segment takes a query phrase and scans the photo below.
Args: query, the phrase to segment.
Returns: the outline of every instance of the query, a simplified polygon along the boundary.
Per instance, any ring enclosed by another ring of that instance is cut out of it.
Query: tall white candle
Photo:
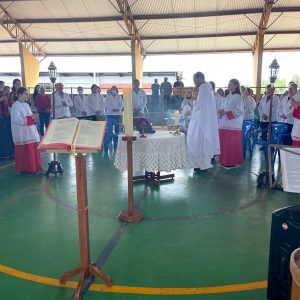
[[[132,90],[129,88],[125,88],[127,89],[123,89],[124,110],[124,122],[123,120],[125,127],[125,135],[128,136],[133,136],[133,118],[132,99]]]
[[[178,126],[179,124],[179,113],[178,109],[175,113],[175,126]]]

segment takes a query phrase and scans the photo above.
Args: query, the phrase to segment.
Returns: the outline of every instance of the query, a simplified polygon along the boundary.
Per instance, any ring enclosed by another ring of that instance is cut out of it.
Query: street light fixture
[[[52,114],[54,120],[55,118],[55,84],[57,77],[57,69],[54,63],[52,62],[51,62],[48,68],[49,77],[52,84],[52,109],[53,113]],[[61,174],[63,173],[63,169],[59,161],[57,161],[56,157],[56,153],[53,153],[53,159],[52,161],[48,163],[48,169],[46,172],[47,177],[49,177],[49,174],[54,174],[55,176],[56,177],[58,173]]]
[[[274,84],[277,79],[278,74],[279,70],[280,67],[276,58],[272,61],[272,62],[269,67],[269,77],[271,84]]]
[[[265,185],[269,185],[270,189],[271,188],[273,187],[274,173],[273,175],[272,160],[271,141],[272,119],[272,117],[273,97],[272,96],[270,100],[269,121],[268,128],[267,149],[267,156],[266,167],[266,171],[263,172],[258,176],[257,181],[258,186]],[[272,88],[274,89],[274,84],[277,80],[280,67],[276,58],[275,58],[269,66],[269,77]]]
[[[57,69],[54,63],[52,62],[51,62],[48,68],[49,76],[50,79],[53,84],[56,82],[57,73]]]

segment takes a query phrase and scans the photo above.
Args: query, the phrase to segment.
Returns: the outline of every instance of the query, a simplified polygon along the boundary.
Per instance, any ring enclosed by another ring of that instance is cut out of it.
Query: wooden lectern
[[[80,295],[83,289],[84,281],[91,276],[97,277],[103,280],[107,286],[111,286],[112,282],[110,277],[99,270],[95,264],[90,263],[89,234],[88,209],[87,183],[86,172],[86,164],[85,153],[95,153],[101,150],[106,127],[106,122],[98,121],[79,120],[76,118],[69,118],[65,119],[57,119],[52,121],[38,147],[39,150],[47,150],[51,152],[70,153],[75,154],[76,172],[77,198],[78,224],[80,255],[80,265],[64,274],[60,279],[60,284],[65,284],[68,279],[80,273],[80,276],[74,298],[76,300],[80,300]],[[67,133],[62,140],[61,132]]]
[[[86,171],[86,160],[84,154],[76,154],[75,161],[76,159],[76,172],[77,194],[78,227],[79,233],[80,259],[80,264],[75,268],[67,272],[60,277],[60,282],[63,286],[69,278],[74,276],[80,273],[80,277],[75,293],[74,300],[80,300],[80,295],[83,289],[84,281],[90,277],[94,276],[104,281],[108,287],[112,287],[112,281],[110,277],[102,272],[97,268],[95,264],[90,263],[89,235],[88,208],[87,186]]]

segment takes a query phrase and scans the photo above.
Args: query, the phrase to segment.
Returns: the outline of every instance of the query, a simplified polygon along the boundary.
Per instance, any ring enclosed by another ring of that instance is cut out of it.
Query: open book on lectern
[[[97,121],[79,120],[76,118],[68,118],[64,119],[53,119],[49,126],[38,147],[39,150],[47,150],[48,152],[59,153],[66,153],[70,152],[81,153],[91,153],[100,151],[102,148],[106,127],[106,121]]]
[[[280,155],[282,171],[282,178],[283,190],[287,192],[300,193],[300,148],[286,146],[280,148]]]

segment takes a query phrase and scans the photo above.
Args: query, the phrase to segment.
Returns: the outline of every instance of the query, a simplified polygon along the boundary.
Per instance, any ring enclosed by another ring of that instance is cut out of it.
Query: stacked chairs
[[[291,135],[288,131],[288,125],[284,123],[274,123],[276,124],[272,124],[271,143],[272,144],[283,145],[285,141],[289,139]],[[277,155],[278,153],[279,160],[280,162],[280,153],[279,149],[275,147],[274,151],[273,160],[273,165],[274,163]]]
[[[262,135],[263,133],[267,133],[268,129],[269,128],[263,129],[261,129],[259,128],[254,131],[253,140],[252,148],[251,153],[251,158],[253,155],[253,151],[254,153],[255,148],[257,145],[261,147],[263,147],[264,155],[266,159],[267,157],[267,141],[263,140],[262,139]]]
[[[116,150],[118,142],[118,137],[120,132],[121,133],[123,129],[123,125],[121,125],[119,121],[113,116],[109,116],[109,114],[106,119],[107,121],[107,126],[105,135],[104,140],[104,151],[107,152],[108,152],[109,145],[111,141],[113,141],[114,149],[115,150]]]
[[[290,133],[288,133],[288,125],[284,123],[273,123],[272,126],[270,143],[273,144],[283,145],[283,141],[287,139],[290,135]],[[263,149],[266,162],[267,160],[267,141],[261,139],[261,134],[268,131],[268,129],[260,130],[262,129],[256,129],[254,133],[253,143],[252,148],[252,156],[256,145],[260,145]],[[274,164],[277,154],[279,155],[279,160],[280,158],[280,154],[279,149],[276,148],[272,148],[273,156],[272,160],[272,164]]]
[[[246,158],[247,150],[249,150],[250,158],[251,160],[252,158],[252,146],[251,139],[253,131],[255,127],[255,121],[253,120],[244,120],[243,123],[242,131],[243,141],[243,156],[244,160]]]

